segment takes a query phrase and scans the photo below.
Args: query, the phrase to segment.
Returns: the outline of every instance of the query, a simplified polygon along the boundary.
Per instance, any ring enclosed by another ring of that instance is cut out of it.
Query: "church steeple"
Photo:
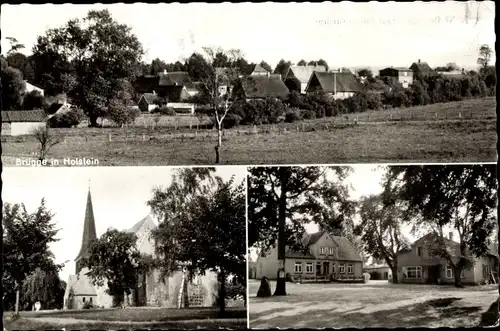
[[[92,201],[91,197],[90,188],[90,183],[89,188],[86,207],[84,222],[82,241],[81,247],[80,251],[75,260],[76,264],[76,274],[78,274],[83,267],[82,258],[87,258],[89,255],[89,250],[91,242],[95,239],[97,239],[95,221],[93,211]]]

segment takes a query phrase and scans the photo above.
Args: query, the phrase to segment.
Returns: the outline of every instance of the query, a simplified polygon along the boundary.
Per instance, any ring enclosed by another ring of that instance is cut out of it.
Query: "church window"
[[[84,297],[83,297],[82,301],[83,299],[83,301],[84,303],[86,298]]]
[[[90,303],[92,303],[92,297],[89,298]]]

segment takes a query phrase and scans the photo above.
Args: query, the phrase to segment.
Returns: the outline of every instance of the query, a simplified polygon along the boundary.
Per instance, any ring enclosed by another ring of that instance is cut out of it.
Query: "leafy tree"
[[[331,230],[338,229],[354,214],[354,204],[348,200],[348,189],[342,182],[351,169],[346,167],[259,167],[249,169],[248,182],[248,246],[257,248],[263,253],[277,244],[278,248],[278,258],[282,265],[280,269],[284,269],[285,248],[288,244],[292,249],[303,250],[301,240],[305,232],[304,225],[310,222],[315,222],[325,229]],[[285,279],[279,277],[274,295],[286,295],[286,286]]]
[[[165,71],[163,70],[168,70],[167,68],[167,64],[163,61],[158,58],[157,58],[153,60],[150,66],[150,74],[152,75],[156,75]]]
[[[0,55],[1,67],[1,69],[2,71],[8,67],[8,63],[6,59],[3,55]]]
[[[225,297],[224,288],[225,281],[228,276],[233,275],[239,279],[241,284],[245,284],[246,262],[246,245],[244,241],[246,227],[245,208],[245,197],[242,185],[234,187],[233,179],[225,183],[221,178],[212,176],[216,168],[178,169],[173,177],[172,184],[166,189],[159,188],[154,190],[153,197],[148,204],[160,221],[158,228],[152,232],[155,243],[155,252],[158,254],[163,277],[182,268],[186,270],[190,279],[197,274],[204,274],[208,269],[218,273],[221,286],[219,295],[221,299]],[[221,313],[225,312],[224,300],[220,300]]]
[[[26,85],[23,79],[22,74],[18,69],[7,67],[6,69],[2,70],[1,74],[2,90],[1,97],[2,95],[2,109],[7,110],[18,110],[22,108],[23,102],[23,96],[25,92]]]
[[[40,301],[42,305],[43,309],[61,309],[63,305],[65,286],[58,276],[57,270],[53,270],[49,272],[45,271],[38,267],[35,271],[26,278],[23,284],[23,290],[25,302],[29,306],[25,308],[30,309],[36,301]]]
[[[326,61],[322,59],[321,59],[317,61],[317,65],[320,65],[325,66],[325,67],[328,72],[329,68],[329,67]]]
[[[306,66],[307,64],[308,63],[304,60],[302,59],[296,64],[299,66]]]
[[[414,223],[416,227],[428,229],[436,236],[429,253],[445,260],[453,268],[455,280],[455,286],[462,287],[460,274],[464,268],[470,267],[472,255],[481,256],[487,252],[490,241],[490,236],[495,226],[495,210],[497,203],[497,190],[496,169],[494,165],[444,165],[434,166],[424,165],[422,166],[390,166],[384,185],[384,199],[386,204],[390,206],[401,200],[408,204],[408,212],[419,215],[419,219]],[[450,244],[446,240],[443,233],[446,226],[451,226],[458,234],[458,248],[449,249]]]
[[[61,266],[53,263],[53,253],[49,250],[49,245],[54,242],[59,241],[56,237],[58,230],[52,220],[54,215],[46,208],[45,199],[42,199],[39,207],[32,213],[28,213],[24,204],[12,204],[4,202],[3,207],[3,261],[4,265],[3,282],[3,287],[5,291],[4,304],[11,309],[14,308],[16,315],[19,310],[20,292],[23,284],[27,277],[34,272],[38,268],[47,272],[58,271]]]
[[[214,61],[213,57],[210,59],[206,59],[202,54],[194,53],[190,56],[187,62],[187,70],[191,78],[195,81],[199,81],[209,79],[210,75],[213,70],[213,66],[210,64]]]
[[[222,145],[222,126],[224,119],[233,106],[230,102],[235,100],[235,95],[238,89],[232,88],[238,84],[239,78],[238,60],[243,57],[241,51],[237,50],[231,50],[224,52],[229,60],[230,65],[225,68],[225,74],[219,73],[213,66],[208,64],[214,63],[214,59],[217,53],[222,53],[223,50],[204,47],[204,57],[201,55],[196,55],[196,58],[202,57],[204,65],[200,66],[199,70],[205,70],[198,73],[200,79],[201,95],[197,100],[209,100],[210,109],[210,115],[214,118],[218,134],[217,144],[215,148],[216,157],[215,162],[217,165],[220,161],[220,157]],[[225,93],[221,91],[221,86],[227,86],[231,86]]]
[[[6,37],[7,40],[9,40],[11,48],[10,49],[7,53],[7,55],[18,52],[18,50],[25,48],[24,44],[19,43],[17,39],[13,37]]]
[[[115,98],[114,98],[109,102],[108,109],[106,116],[109,119],[122,127],[127,124],[133,123],[138,115],[138,112],[130,108],[133,93],[133,89],[129,81],[125,80],[121,80],[118,85]]]
[[[378,260],[383,259],[391,269],[393,283],[398,283],[398,275],[397,254],[410,247],[409,243],[402,233],[401,226],[405,216],[402,208],[398,205],[384,206],[382,197],[378,195],[372,195],[361,200],[359,213],[361,221],[356,227],[355,232],[360,235],[363,242],[365,251]]]
[[[491,59],[492,52],[493,52],[489,45],[485,44],[484,44],[480,46],[479,51],[479,56],[477,62],[479,64],[484,68],[488,67],[489,63]]]
[[[94,285],[101,286],[107,285],[106,293],[113,297],[114,306],[118,306],[124,302],[124,294],[130,295],[132,290],[137,286],[138,278],[138,274],[141,270],[142,266],[142,258],[136,246],[137,236],[133,233],[113,229],[109,229],[98,239],[94,240],[90,247],[90,255],[85,261],[85,266],[89,268],[88,274]]]
[[[371,70],[367,68],[363,68],[363,69],[358,70],[358,75],[359,77],[363,77],[367,79],[371,79],[374,78],[373,72]]]
[[[91,9],[85,18],[70,20],[62,27],[48,30],[45,36],[39,38],[34,50],[34,58],[42,62],[56,62],[56,68],[52,71],[45,72],[46,80],[55,79],[58,84],[69,85],[68,93],[75,105],[84,110],[89,117],[92,126],[97,126],[97,119],[104,115],[111,100],[116,99],[122,79],[133,81],[138,72],[140,58],[143,54],[142,46],[136,36],[132,34],[129,26],[115,22],[107,10],[96,11]],[[68,84],[64,80],[68,80],[72,84]]]
[[[260,66],[261,66],[270,73],[273,71],[271,66],[266,62],[265,61],[261,61]]]
[[[285,79],[284,75],[285,75],[288,69],[291,65],[291,63],[290,61],[286,61],[283,59],[281,59],[276,66],[274,72],[276,74],[280,74],[282,77],[282,79]]]
[[[35,90],[24,95],[23,106],[24,110],[43,109],[44,107],[44,98],[39,91]]]
[[[212,65],[216,68],[225,68],[230,66],[232,64],[230,64],[228,56],[223,52],[217,52],[215,55]]]
[[[306,64],[309,66],[317,66],[318,64],[318,62],[313,60],[314,61],[310,61]]]

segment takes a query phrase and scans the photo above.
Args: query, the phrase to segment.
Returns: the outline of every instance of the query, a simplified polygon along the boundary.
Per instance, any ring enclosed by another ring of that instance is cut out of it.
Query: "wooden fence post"
[[[111,134],[108,134],[108,141],[111,142],[112,141],[111,136]]]

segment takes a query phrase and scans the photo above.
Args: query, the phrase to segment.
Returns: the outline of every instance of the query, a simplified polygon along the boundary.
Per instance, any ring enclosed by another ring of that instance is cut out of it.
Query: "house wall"
[[[11,123],[2,123],[1,131],[1,135],[11,135]]]
[[[408,72],[404,72],[400,71],[398,76],[398,80],[404,88],[408,88],[409,86],[413,84],[413,72]],[[406,76],[405,77],[405,73],[408,75]]]
[[[79,296],[73,296],[72,298],[71,309],[83,309],[84,307],[84,303],[90,301],[91,299],[94,306],[97,298],[97,296],[92,296],[84,295],[86,296],[81,296],[77,295]],[[82,300],[86,299],[85,300],[85,302]]]
[[[256,263],[256,279],[260,279],[264,277],[271,279],[276,279],[278,269],[280,265],[279,264],[277,253],[277,249],[278,248],[274,247],[267,253],[265,257],[261,256],[258,257]],[[287,272],[294,269],[290,269],[285,265],[285,271]]]
[[[26,135],[31,134],[33,130],[39,127],[43,127],[47,124],[44,122],[13,122],[15,123],[11,123],[10,134],[11,136]],[[2,125],[2,129],[3,131],[3,127]]]
[[[188,114],[194,114],[194,111],[195,105],[190,103],[175,103],[171,102],[173,103],[167,103],[167,107],[170,107],[177,111]]]
[[[327,93],[327,95],[335,100],[341,100],[349,98],[354,96],[355,94],[355,92],[338,92],[336,93]]]
[[[320,275],[324,275],[324,269],[323,262],[329,262],[329,266],[328,275],[333,274],[338,275],[342,275],[360,277],[362,276],[362,261],[348,261],[329,259],[308,259],[288,258],[285,262],[285,268],[286,272],[291,274],[292,276],[296,278],[300,276],[303,278],[315,278],[316,276],[317,265],[320,265],[321,268]],[[296,263],[302,263],[302,272],[295,272],[295,267]],[[310,266],[312,263],[312,272],[307,272],[305,267],[309,264]],[[353,273],[348,273],[348,265],[353,265]],[[344,272],[340,273],[340,267],[343,263],[344,267]]]

